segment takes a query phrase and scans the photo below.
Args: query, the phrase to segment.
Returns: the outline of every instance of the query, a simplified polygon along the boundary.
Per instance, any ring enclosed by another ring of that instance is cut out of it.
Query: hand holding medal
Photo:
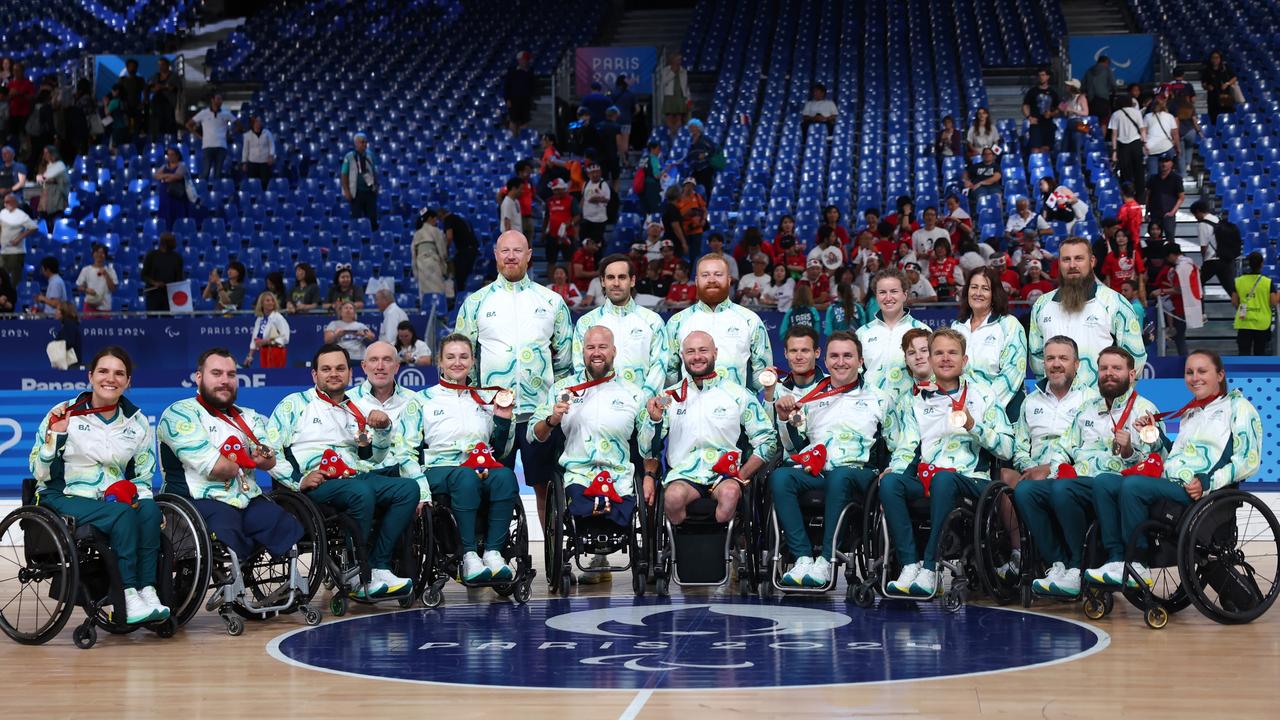
[[[1143,444],[1150,446],[1156,444],[1160,438],[1160,432],[1155,423],[1155,417],[1150,414],[1148,414],[1135,420],[1134,425],[1138,430],[1139,438]]]

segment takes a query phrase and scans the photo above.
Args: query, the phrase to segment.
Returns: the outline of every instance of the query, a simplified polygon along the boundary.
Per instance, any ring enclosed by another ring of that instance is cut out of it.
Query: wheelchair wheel
[[[1251,622],[1269,609],[1280,592],[1280,584],[1277,580],[1277,561],[1280,556],[1280,525],[1270,507],[1254,495],[1236,489],[1213,494],[1195,506],[1183,523],[1178,544],[1179,571],[1191,602],[1207,617],[1222,624],[1239,624]]]
[[[974,544],[977,575],[983,589],[1000,605],[1007,605],[1020,596],[1017,578],[1001,579],[996,570],[1011,560],[1012,538],[1001,517],[1001,506],[1006,502],[1012,505],[1012,489],[1002,481],[993,481],[986,486],[978,499],[974,520]]]
[[[562,589],[562,578],[566,580],[565,571],[564,547],[565,543],[566,501],[562,478],[556,478],[551,481],[546,502],[546,516],[543,529],[544,535],[544,566],[546,570],[549,592],[567,595],[567,591]]]
[[[638,493],[636,505],[631,517],[630,530],[630,538],[628,551],[630,555],[633,593],[638,597],[643,597],[647,588],[647,580],[649,572],[650,539],[647,534],[647,512],[642,493]]]
[[[1123,587],[1123,595],[1133,606],[1145,613],[1152,606],[1159,606],[1170,614],[1176,613],[1187,607],[1191,602],[1180,578],[1176,560],[1165,561],[1161,559],[1176,555],[1176,529],[1164,523],[1149,520],[1142,523],[1135,531],[1126,548],[1125,559],[1126,565],[1138,562],[1148,565],[1153,582],[1150,588]],[[1137,539],[1145,536],[1149,546],[1143,550],[1137,547]]]
[[[314,597],[326,580],[327,565],[325,551],[328,545],[323,519],[318,510],[310,501],[300,494],[286,491],[276,491],[271,498],[300,522],[304,530],[304,535],[296,545],[298,574],[307,581],[307,594],[301,599],[301,603],[309,603]]]
[[[208,530],[194,505],[186,499],[172,494],[161,494],[155,498],[163,518],[162,532],[168,539],[172,554],[169,565],[172,576],[171,584],[172,594],[170,601],[171,616],[179,627],[189,622],[200,608],[208,587],[211,573],[212,553]]]
[[[64,520],[48,509],[37,506],[23,506],[12,512],[0,523],[0,579],[0,626],[9,637],[19,643],[32,645],[43,644],[58,634],[64,627],[74,611],[76,594],[79,586],[79,569],[74,543]]]

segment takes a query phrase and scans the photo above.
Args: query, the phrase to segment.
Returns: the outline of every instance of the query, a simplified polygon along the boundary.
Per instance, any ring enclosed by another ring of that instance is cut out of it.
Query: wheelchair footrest
[[[727,565],[725,550],[727,527],[702,527],[692,530],[675,529],[674,537],[676,574],[682,584],[721,584],[727,580]]]

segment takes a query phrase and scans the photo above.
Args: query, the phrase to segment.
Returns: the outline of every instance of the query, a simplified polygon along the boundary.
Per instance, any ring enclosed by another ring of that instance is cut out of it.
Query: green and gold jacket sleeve
[[[913,407],[913,396],[908,394],[897,403],[896,438],[890,437],[891,457],[889,469],[893,472],[903,472],[907,470],[916,456],[920,443],[920,433]]]
[[[301,468],[295,467],[286,451],[292,443],[295,426],[306,404],[301,399],[301,393],[296,393],[285,398],[274,410],[267,423],[266,443],[276,453],[277,463],[269,473],[274,481],[278,481],[293,490],[298,490],[301,479]]]
[[[770,461],[777,454],[778,446],[778,438],[760,401],[749,392],[743,389],[740,403],[742,424],[753,452],[766,462]]]
[[[413,478],[418,485],[420,493],[420,502],[430,502],[432,497],[430,487],[421,464],[420,448],[423,435],[423,409],[420,397],[414,397],[406,406],[399,418],[394,436],[396,445],[393,451],[398,459],[401,477]]]
[[[763,390],[757,379],[759,372],[773,364],[773,354],[770,339],[764,322],[755,322],[750,345],[752,351],[746,369],[746,375],[743,379],[743,385],[754,393]]]
[[[1260,467],[1263,430],[1260,417],[1255,407],[1237,391],[1231,393],[1232,424],[1231,429],[1232,452],[1229,461],[1212,472],[1208,486],[1202,489],[1206,492],[1212,492],[1241,481],[1255,474]]]
[[[1037,379],[1043,379],[1045,372],[1043,353],[1045,339],[1038,320],[1042,305],[1048,301],[1048,293],[1038,298],[1034,304],[1031,312],[1028,335],[1028,351],[1029,361],[1032,373]]]

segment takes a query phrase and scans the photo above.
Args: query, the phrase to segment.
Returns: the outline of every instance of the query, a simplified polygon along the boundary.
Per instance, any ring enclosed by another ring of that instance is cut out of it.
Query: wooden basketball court
[[[720,672],[718,690],[606,689],[517,689],[403,682],[325,672],[281,661],[267,651],[274,638],[305,627],[297,615],[249,624],[242,637],[229,637],[217,615],[202,612],[173,639],[163,640],[144,630],[124,637],[101,634],[97,647],[83,652],[72,645],[71,628],[83,618],[79,609],[61,635],[44,646],[23,646],[0,640],[0,664],[8,670],[2,704],[9,717],[271,717],[378,716],[562,718],[759,717],[807,718],[889,716],[1055,718],[1088,717],[1277,717],[1276,680],[1280,678],[1280,611],[1245,626],[1225,626],[1209,621],[1192,607],[1176,614],[1162,632],[1148,629],[1135,609],[1118,597],[1113,614],[1091,625],[1103,640],[1088,654],[1031,668],[946,678],[798,688],[734,689],[734,671]],[[442,609],[404,611],[416,628],[451,622],[449,612],[474,604],[509,603],[488,590],[470,592],[450,582]],[[975,632],[978,644],[1000,636],[1000,624],[1019,622],[1019,613],[964,608],[947,621]],[[616,597],[619,605],[631,603],[630,579],[623,574],[611,584],[574,588],[573,597]],[[1079,604],[1036,603],[1033,613],[1085,623]],[[357,606],[337,625],[399,610],[393,605]],[[713,593],[673,592],[671,600],[724,602],[736,599],[722,590]],[[410,639],[392,632],[366,646],[399,653]],[[866,612],[844,603],[842,593],[822,601],[853,616]],[[497,659],[483,668],[503,677],[521,668]],[[450,632],[484,638],[494,627],[478,624]],[[540,566],[532,607],[548,595]],[[378,666],[376,656],[348,663],[358,671]],[[792,598],[781,604],[801,608],[816,601]],[[874,640],[892,643],[894,631],[887,629]],[[418,653],[416,662],[432,662],[430,654]],[[939,635],[937,652],[952,636]],[[986,650],[1017,652],[1027,648],[992,648]],[[321,629],[336,622],[326,613]],[[531,548],[540,565],[541,546]],[[601,674],[605,683],[622,675]]]

